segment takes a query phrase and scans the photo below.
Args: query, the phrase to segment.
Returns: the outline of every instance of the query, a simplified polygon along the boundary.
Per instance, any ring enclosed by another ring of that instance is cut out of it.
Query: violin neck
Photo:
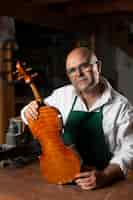
[[[40,103],[42,103],[42,99],[37,89],[37,88],[34,83],[30,83],[30,86],[31,88],[36,101]]]

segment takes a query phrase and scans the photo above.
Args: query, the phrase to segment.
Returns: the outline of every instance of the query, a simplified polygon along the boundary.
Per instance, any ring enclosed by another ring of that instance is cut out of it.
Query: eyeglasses
[[[90,64],[87,60],[87,62],[82,63],[76,67],[72,67],[66,70],[67,74],[72,76],[76,75],[77,71],[87,72],[92,71],[93,66],[96,64],[100,64],[100,60],[96,61],[96,63]]]

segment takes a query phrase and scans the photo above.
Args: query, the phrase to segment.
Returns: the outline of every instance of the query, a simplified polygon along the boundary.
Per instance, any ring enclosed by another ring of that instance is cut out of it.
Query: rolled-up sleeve
[[[56,103],[56,92],[53,92],[52,95],[51,95],[44,99],[43,100],[44,103],[47,104],[54,106]],[[27,105],[23,107],[21,111],[21,118],[23,122],[27,125],[28,125],[28,122],[26,118],[24,112],[25,114],[25,112],[28,107],[28,105]]]
[[[114,151],[114,155],[110,161],[110,163],[114,164],[114,163],[119,165],[124,174],[126,175],[128,171],[128,168],[132,168],[133,154],[133,108],[126,105],[122,111],[119,115],[118,120],[116,131],[116,146]]]
[[[26,105],[21,111],[21,118],[23,122],[27,125],[28,125],[28,123],[25,117],[24,113],[25,111],[28,107],[28,105]]]

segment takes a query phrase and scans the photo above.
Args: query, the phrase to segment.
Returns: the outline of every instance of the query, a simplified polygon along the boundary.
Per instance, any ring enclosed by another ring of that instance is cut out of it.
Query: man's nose
[[[76,73],[81,76],[82,74],[83,76],[83,72],[82,67],[78,67],[76,70]]]

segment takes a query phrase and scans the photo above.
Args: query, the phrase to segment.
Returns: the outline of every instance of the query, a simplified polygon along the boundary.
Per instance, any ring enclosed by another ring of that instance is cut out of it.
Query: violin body
[[[42,154],[39,159],[40,159],[40,167],[42,174],[46,180],[50,183],[63,184],[70,182],[74,179],[75,175],[80,172],[80,159],[79,159],[77,154],[69,147],[65,146],[63,142],[60,133],[61,135],[62,125],[62,121],[61,116],[59,112],[56,108],[48,106],[41,106],[39,110],[39,115],[37,120],[30,120],[29,122],[29,126],[34,137],[37,138],[41,145],[42,150]]]
[[[29,120],[28,123],[30,129],[34,137],[40,142],[42,153],[40,157],[39,156],[40,162],[40,168],[42,172],[43,175],[49,183],[64,184],[70,182],[74,179],[76,174],[80,172],[80,160],[77,154],[74,150],[69,147],[65,146],[63,142],[61,137],[62,127],[62,120],[60,112],[54,107],[52,107],[44,105],[45,106],[40,106],[39,111],[38,119],[34,120]],[[20,80],[22,76],[22,78],[26,81],[24,82],[29,85],[31,88],[34,95],[36,101],[41,103],[42,101],[41,97],[35,85],[32,80],[32,77],[26,73],[19,61],[16,65],[18,77],[17,79]]]

